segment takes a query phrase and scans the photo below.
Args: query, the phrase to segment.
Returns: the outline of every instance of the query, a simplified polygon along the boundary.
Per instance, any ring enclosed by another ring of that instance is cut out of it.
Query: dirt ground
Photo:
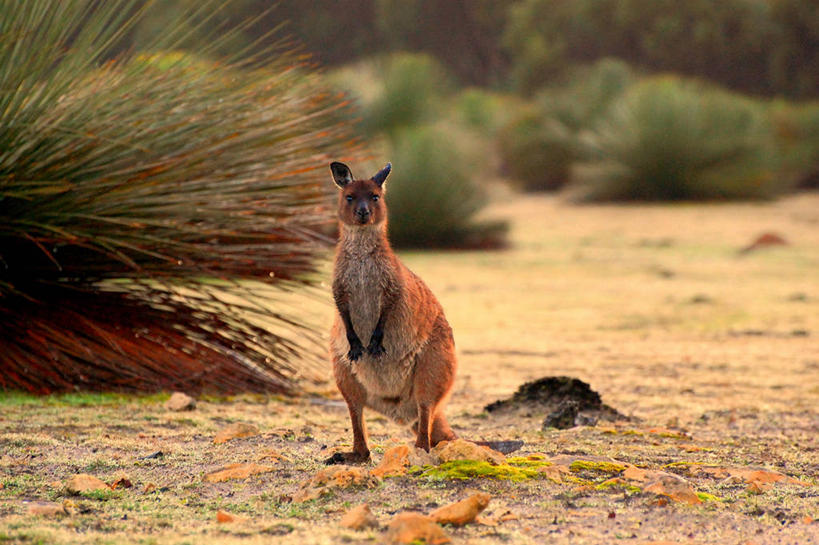
[[[482,522],[444,530],[455,543],[811,544],[819,541],[819,195],[803,195],[768,204],[620,206],[572,206],[551,197],[507,197],[491,213],[513,219],[511,250],[494,252],[404,254],[405,262],[425,279],[441,300],[455,333],[460,369],[448,413],[456,433],[470,439],[522,439],[526,445],[514,454],[580,462],[610,460],[681,476],[701,501],[682,503],[632,485],[602,486],[622,470],[573,467],[566,479],[533,478],[516,482],[485,477],[462,480],[433,478],[416,470],[405,476],[385,478],[373,487],[352,486],[300,504],[292,498],[322,466],[321,460],[351,443],[346,408],[330,382],[311,387],[313,394],[297,399],[251,396],[200,399],[195,410],[177,413],[164,408],[165,396],[130,397],[81,394],[43,399],[0,393],[0,543],[332,543],[382,543],[384,528],[395,513],[407,510],[426,512],[481,489],[493,496]],[[562,374],[586,381],[609,404],[631,419],[563,430],[542,429],[543,414],[494,415],[482,410],[487,403],[509,396],[525,380]],[[411,440],[407,431],[371,412],[368,417],[374,466],[388,447]],[[242,479],[208,483],[205,474],[240,461],[265,465],[268,471]],[[367,502],[380,526],[360,531],[342,528],[338,521],[349,508]],[[74,497],[64,490],[67,479],[80,472],[120,486]],[[254,424],[260,433],[215,445],[216,432],[235,422]],[[777,233],[788,243],[740,253],[762,233]],[[55,502],[69,513],[31,514],[32,502]],[[217,523],[219,509],[248,519],[240,522]],[[746,476],[758,468],[768,478],[755,481]]]

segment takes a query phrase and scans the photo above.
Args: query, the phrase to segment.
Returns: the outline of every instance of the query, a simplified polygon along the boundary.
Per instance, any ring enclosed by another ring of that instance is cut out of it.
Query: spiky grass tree
[[[297,375],[315,372],[322,350],[293,293],[309,295],[317,253],[323,251],[322,226],[330,217],[324,188],[327,158],[349,156],[354,147],[337,111],[344,106],[294,55],[283,53],[272,59],[205,60],[231,36],[225,32],[192,55],[175,51],[190,33],[190,20],[206,26],[213,1],[186,17],[187,26],[172,20],[146,50],[110,58],[144,11],[144,2],[125,0],[0,0],[0,388],[47,392],[77,389],[156,390],[287,391]]]

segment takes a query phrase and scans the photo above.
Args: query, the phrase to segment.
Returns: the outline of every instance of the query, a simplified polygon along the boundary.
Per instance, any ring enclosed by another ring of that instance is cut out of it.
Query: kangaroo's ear
[[[347,165],[339,162],[332,162],[330,166],[334,181],[339,187],[343,188],[349,183],[353,181],[353,177],[351,171]]]
[[[391,163],[387,163],[384,168],[378,171],[371,179],[376,182],[379,186],[383,185],[391,170]]]

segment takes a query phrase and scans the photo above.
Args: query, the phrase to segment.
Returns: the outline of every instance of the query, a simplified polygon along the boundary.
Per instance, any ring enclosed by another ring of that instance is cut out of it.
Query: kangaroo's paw
[[[385,350],[383,346],[380,341],[378,342],[370,342],[369,346],[367,347],[367,351],[372,357],[377,358],[385,354]]]
[[[349,352],[348,352],[347,356],[350,361],[357,361],[362,355],[364,351],[364,348],[360,341],[356,343],[351,343]]]

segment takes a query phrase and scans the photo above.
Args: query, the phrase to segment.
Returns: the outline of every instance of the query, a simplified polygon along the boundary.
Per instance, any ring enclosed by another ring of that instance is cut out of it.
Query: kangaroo
[[[402,263],[393,252],[387,239],[387,209],[384,201],[385,181],[391,170],[390,162],[369,180],[354,179],[349,166],[335,161],[330,166],[334,182],[340,189],[338,200],[340,236],[335,257],[332,291],[337,311],[331,333],[330,349],[336,383],[348,406],[353,432],[353,452],[335,453],[326,463],[364,463],[370,458],[363,415],[365,406],[379,412],[401,424],[409,424],[416,435],[415,446],[427,450],[439,442],[456,438],[443,413],[443,407],[453,386],[456,364],[453,335],[440,304],[425,283]]]

